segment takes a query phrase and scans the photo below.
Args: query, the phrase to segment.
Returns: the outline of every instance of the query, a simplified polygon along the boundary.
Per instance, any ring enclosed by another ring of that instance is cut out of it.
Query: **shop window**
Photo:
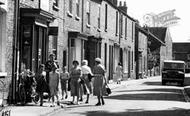
[[[66,65],[67,61],[67,51],[65,49],[63,52],[63,66],[66,66],[67,64]]]
[[[75,39],[71,39],[71,47],[75,47]]]

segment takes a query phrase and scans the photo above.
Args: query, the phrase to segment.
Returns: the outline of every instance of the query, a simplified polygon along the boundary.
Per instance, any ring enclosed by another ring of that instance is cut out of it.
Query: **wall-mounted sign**
[[[147,14],[144,16],[144,21],[146,22],[144,22],[147,26],[152,27],[169,27],[177,24],[179,19],[180,19],[179,17],[175,16],[175,11],[176,11],[174,8],[173,10],[169,10],[158,14],[151,13]]]

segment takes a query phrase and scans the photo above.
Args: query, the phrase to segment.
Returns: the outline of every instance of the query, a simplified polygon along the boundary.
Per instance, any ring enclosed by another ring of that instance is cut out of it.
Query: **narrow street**
[[[112,95],[106,97],[106,104],[103,106],[93,106],[95,105],[97,101],[95,97],[91,97],[91,102],[87,105],[83,103],[77,106],[78,105],[70,105],[65,108],[55,111],[48,115],[56,116],[60,116],[64,115],[69,116],[172,116],[189,116],[190,114],[190,103],[186,102],[183,93],[183,88],[178,86],[169,84],[165,86],[162,86],[161,83],[160,77],[155,77],[157,78],[151,78],[140,80],[131,81],[130,83],[123,84],[123,85],[113,90]]]

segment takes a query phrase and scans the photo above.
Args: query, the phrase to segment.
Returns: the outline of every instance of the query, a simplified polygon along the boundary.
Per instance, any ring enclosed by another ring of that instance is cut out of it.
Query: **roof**
[[[162,41],[155,35],[151,32],[149,31],[149,27],[145,27],[143,28],[138,25],[135,26],[140,30],[138,31],[140,31],[145,34],[148,35],[148,39],[150,43],[151,44],[148,44],[149,49],[150,47],[150,51],[153,51],[160,47],[161,45],[165,45],[166,44]]]
[[[153,34],[159,39],[163,42],[165,43],[166,34],[167,28],[168,27],[148,27],[149,31]]]
[[[186,63],[184,61],[178,60],[164,60],[164,62],[171,63]]]

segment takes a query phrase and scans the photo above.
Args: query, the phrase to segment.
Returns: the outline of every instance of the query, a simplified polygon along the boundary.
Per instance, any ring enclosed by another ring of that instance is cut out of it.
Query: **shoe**
[[[100,106],[102,104],[99,102],[94,106]]]
[[[74,102],[69,103],[72,105],[74,105]]]
[[[106,102],[102,101],[102,105],[105,105],[105,103]]]
[[[50,105],[50,107],[55,107],[55,105]]]
[[[82,97],[81,99],[80,97],[79,101],[83,101]]]
[[[58,101],[57,100],[57,105],[60,106],[60,102]]]
[[[88,104],[90,102],[86,101],[85,104]]]
[[[43,106],[42,102],[40,105],[41,106]]]
[[[65,98],[66,100],[68,96],[66,94]]]

